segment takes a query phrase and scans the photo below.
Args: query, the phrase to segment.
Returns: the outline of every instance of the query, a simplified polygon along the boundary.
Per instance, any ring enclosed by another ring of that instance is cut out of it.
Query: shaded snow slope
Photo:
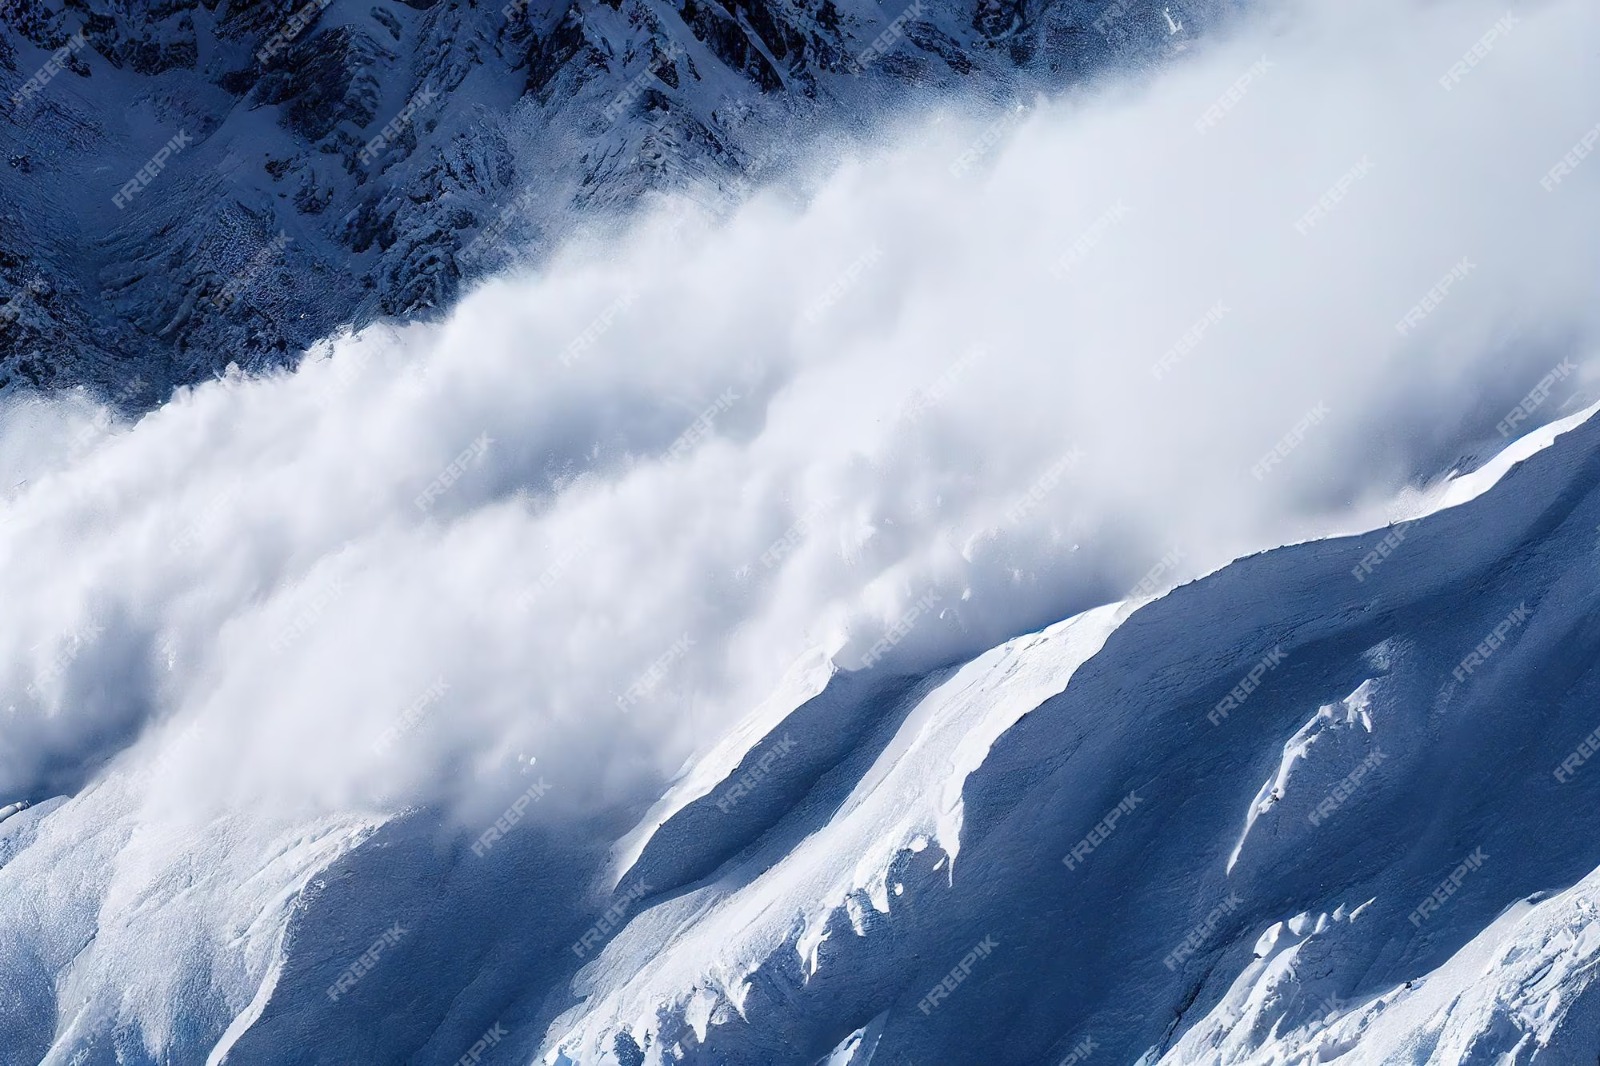
[[[927,696],[902,727],[908,751],[924,733],[917,721],[947,700],[1008,719],[999,691],[1033,708],[999,736],[963,781],[961,833],[913,835],[890,813],[855,847],[838,845],[848,815],[814,827],[801,845],[729,865],[722,878],[637,918],[575,986],[587,1001],[551,1030],[549,1046],[576,1062],[605,1062],[616,1033],[626,1032],[652,1062],[806,1061],[887,1009],[875,1063],[1052,1062],[1088,1034],[1118,1062],[1154,1049],[1163,1062],[1293,1061],[1497,1062],[1502,1054],[1585,1062],[1596,1053],[1588,989],[1595,925],[1594,779],[1552,773],[1594,727],[1595,561],[1600,542],[1600,427],[1585,423],[1515,468],[1482,498],[1419,521],[1396,556],[1359,582],[1350,569],[1385,532],[1282,549],[1238,562],[1134,612],[1056,695],[1028,692],[1021,656],[1036,655],[1069,671],[1081,653],[1042,634],[973,661]],[[1461,660],[1519,604],[1530,610],[1521,628],[1463,682],[1452,676]],[[1237,710],[1213,725],[1207,714],[1273,648],[1283,660]],[[986,936],[1001,945],[929,1013],[924,998]],[[1129,792],[1140,801],[1069,870],[1062,861]],[[855,786],[937,805],[948,787],[936,773],[916,795],[898,792],[880,770]],[[779,884],[816,877],[844,878],[845,896],[810,891],[789,904]],[[1409,917],[1476,852],[1441,904],[1414,924]],[[813,1034],[788,1058],[767,1034]],[[818,936],[815,901],[830,899],[833,915]],[[1248,805],[1254,826],[1239,840],[1238,817]],[[1057,629],[1096,626],[1097,611]],[[1251,782],[1277,781],[1274,802]]]
[[[1460,55],[1460,6],[1322,3],[1214,50],[1186,50],[1156,79],[1038,106],[1016,125],[930,119],[882,152],[839,165],[802,202],[768,190],[713,227],[685,212],[473,289],[447,319],[332,338],[294,370],[206,382],[130,423],[68,397],[5,398],[0,423],[0,1062],[68,1066],[530,1063],[852,1066],[1089,1061],[1582,1061],[1593,1054],[1588,878],[1596,871],[1593,662],[1600,520],[1600,426],[1580,413],[1600,329],[1592,232],[1600,215],[1600,165],[1546,191],[1539,170],[1593,123],[1583,51],[1600,30],[1592,2],[1549,0],[1449,93],[1421,60]],[[1381,165],[1309,236],[1294,220],[1364,150]],[[1425,295],[1465,246],[1482,263],[1445,302]],[[1512,403],[1546,427],[1491,458]],[[393,16],[417,21],[483,9],[442,3]],[[1230,90],[1271,46],[1270,80]],[[324,166],[360,143],[331,128]],[[391,103],[360,77],[346,103]],[[1395,327],[1415,299],[1427,322]],[[982,167],[951,169],[977,143]]]
[[[603,841],[637,839],[617,818],[560,830],[543,823],[478,857],[473,840],[425,815],[250,827],[266,850],[235,851],[228,820],[207,823],[187,881],[150,880],[167,845],[133,814],[162,798],[160,769],[131,756],[78,796],[29,808],[0,825],[0,943],[12,989],[0,1006],[7,1061],[97,1063],[213,1059],[218,1062],[450,1062],[501,1026],[485,1062],[848,1063],[870,1041],[872,1064],[1054,1062],[1089,1038],[1113,1062],[1151,1052],[1163,1062],[1413,1062],[1582,1061],[1593,1055],[1596,829],[1597,779],[1580,768],[1559,782],[1553,772],[1595,726],[1594,609],[1600,593],[1600,425],[1581,423],[1531,454],[1475,499],[1418,520],[1386,563],[1357,581],[1350,571],[1388,531],[1291,546],[1244,559],[1129,612],[1110,604],[921,678],[828,671],[749,724],[732,754],[712,755],[679,780],[699,797],[636,818],[659,828],[620,874]],[[1452,676],[1465,656],[1521,604],[1527,619],[1465,681]],[[401,932],[346,995],[329,996],[341,973],[394,929]],[[1275,648],[1281,659],[1225,717],[1210,713]],[[145,937],[195,946],[147,971],[132,944]],[[1456,871],[1457,886],[1419,923],[1409,918]],[[724,810],[714,804],[741,778],[748,789]],[[110,988],[126,988],[139,1005],[104,1001]],[[786,737],[793,745],[764,765],[758,756]],[[1260,782],[1274,781],[1280,798],[1263,806]],[[1373,747],[1384,757],[1350,786]]]

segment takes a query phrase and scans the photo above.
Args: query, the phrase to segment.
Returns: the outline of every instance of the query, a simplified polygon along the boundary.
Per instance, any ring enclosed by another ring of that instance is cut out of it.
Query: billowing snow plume
[[[1600,12],[1586,0],[1527,6],[1360,1],[1308,4],[1236,39],[1172,54],[1163,68],[1014,114],[918,116],[788,192],[766,191],[719,225],[669,203],[639,225],[571,247],[537,275],[505,278],[471,294],[446,322],[333,338],[291,375],[214,381],[127,426],[75,398],[13,401],[0,417],[0,805],[35,800],[0,832],[0,1031],[22,1062],[202,1061],[222,1041],[244,1063],[315,1045],[330,1060],[456,1061],[511,1001],[542,1003],[509,1023],[529,1043],[564,1005],[596,856],[661,794],[661,783],[816,649],[847,669],[914,670],[958,659],[1088,606],[1156,592],[1240,554],[1331,528],[1375,526],[1409,506],[1396,493],[1582,400],[1597,331],[1600,75],[1590,56]],[[471,831],[442,844],[383,825],[413,803],[455,811]],[[477,866],[451,857],[516,801],[523,835]],[[338,982],[380,942],[431,966],[396,963],[344,999]]]
[[[1095,603],[1162,589],[1249,551],[1337,525],[1379,524],[1396,489],[1477,447],[1543,379],[1529,424],[1571,409],[1600,323],[1600,164],[1580,158],[1599,119],[1600,73],[1589,57],[1600,13],[1583,0],[1503,7],[1374,2],[1302,5],[1290,19],[1171,57],[1165,68],[1013,114],[918,116],[792,194],[762,193],[718,226],[668,203],[644,224],[570,248],[539,274],[506,278],[472,293],[445,322],[332,339],[292,375],[215,381],[126,426],[70,398],[11,403],[0,427],[11,498],[0,509],[0,802],[79,790],[105,759],[136,743],[168,748],[151,798],[252,809],[331,811],[463,798],[533,766],[554,784],[543,815],[642,796],[767,691],[795,658],[818,646],[846,667],[943,662]],[[1472,45],[1509,16],[1481,57]]]

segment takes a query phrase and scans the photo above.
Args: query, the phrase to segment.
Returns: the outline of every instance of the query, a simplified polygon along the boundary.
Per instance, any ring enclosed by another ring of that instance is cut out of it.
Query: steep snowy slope
[[[503,838],[449,827],[424,811],[402,817],[187,819],[163,807],[165,770],[204,735],[153,734],[79,795],[38,804],[0,823],[0,945],[9,978],[0,1013],[7,1062],[455,1062],[477,1045],[483,1061],[573,1063],[1055,1063],[1088,1045],[1106,1061],[1217,1062],[1585,1062],[1596,1053],[1596,781],[1592,773],[1600,505],[1600,423],[1581,417],[1542,431],[1494,483],[1436,495],[1434,512],[1395,529],[1267,551],[1153,599],[1107,605],[924,676],[884,678],[807,666],[722,749],[685,774],[687,792],[630,828],[614,818],[563,826],[540,819],[543,773],[528,773]],[[194,953],[149,966],[139,942],[192,943]],[[174,881],[166,832],[187,837],[188,877]]]
[[[769,189],[705,218],[683,203],[476,287],[438,321],[376,324],[318,342],[295,368],[204,381],[131,420],[68,394],[0,397],[0,1065],[543,1064],[547,1066],[1584,1062],[1596,1055],[1596,598],[1600,593],[1600,304],[1600,164],[1562,161],[1591,135],[1600,10],[1586,0],[1541,0],[1459,85],[1439,79],[1505,14],[1487,0],[1306,0],[1231,39],[1174,53],[1163,72],[997,116],[937,112],[820,177],[804,197]],[[319,130],[314,149],[285,140],[286,183],[335,172],[422,227],[434,204],[378,185],[439,147],[410,86],[376,74],[371,42],[484,11],[441,5],[311,12],[367,28],[324,40],[360,61],[312,65],[212,99],[221,122]],[[129,193],[190,237],[212,225],[179,191],[254,172],[239,143],[208,136]],[[119,29],[125,76],[193,78],[180,26],[213,18],[244,19],[229,48],[271,40],[265,8],[143,7],[172,48]],[[773,57],[817,54],[744,5],[718,39],[727,79],[803,78]],[[647,7],[618,4],[534,33],[527,45],[574,58]],[[539,106],[611,106],[570,58]],[[984,3],[974,32],[1034,36],[1041,9]],[[19,322],[55,298],[44,283],[6,306]],[[569,177],[604,163],[574,127]],[[617,186],[573,180],[598,210]],[[675,17],[722,26],[707,5],[684,5]],[[130,224],[129,250],[171,251]],[[86,133],[72,166],[105,166]],[[887,40],[872,69],[912,59]]]
[[[638,874],[669,898],[637,916],[575,985],[585,999],[550,1030],[546,1062],[628,1062],[615,1048],[640,1045],[648,1062],[813,1062],[868,1021],[881,1031],[873,1063],[1057,1062],[1088,1036],[1110,1061],[1215,1062],[1588,1062],[1600,1049],[1591,983],[1600,928],[1595,891],[1595,783],[1561,765],[1594,730],[1600,427],[1586,423],[1518,466],[1481,499],[1416,521],[1384,565],[1356,577],[1362,559],[1393,531],[1283,549],[1239,562],[1120,618],[1111,606],[983,655],[908,702],[894,741],[791,809],[760,843],[697,884],[674,884],[652,869]],[[1469,656],[1489,640],[1497,649],[1480,664]],[[753,753],[792,732],[780,723]]]

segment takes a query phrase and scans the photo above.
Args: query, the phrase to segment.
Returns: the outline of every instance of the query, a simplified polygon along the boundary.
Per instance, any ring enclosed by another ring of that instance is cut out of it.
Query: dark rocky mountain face
[[[767,168],[795,129],[848,112],[854,121],[920,94],[957,90],[998,102],[1071,80],[1116,52],[1153,53],[1174,44],[1165,13],[1183,5],[1069,0],[917,0],[904,7],[865,0],[409,0],[114,0],[13,0],[0,13],[0,390],[83,386],[135,408],[236,364],[250,372],[292,364],[305,348],[337,328],[383,316],[421,316],[447,305],[465,282],[550,246],[573,216],[623,213],[645,193],[696,181],[736,191],[757,158]],[[1185,36],[1199,27],[1205,13],[1181,9]]]

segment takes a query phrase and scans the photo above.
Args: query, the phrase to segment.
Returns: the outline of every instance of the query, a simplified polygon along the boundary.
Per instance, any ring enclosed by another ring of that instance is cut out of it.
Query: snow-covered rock
[[[1173,36],[1155,0],[1121,3],[1105,34],[1089,28],[1102,10],[1086,1],[920,0],[901,9],[867,0],[807,0],[801,3],[644,0],[372,3],[356,0],[133,4],[103,14],[29,0],[0,10],[0,342],[0,387],[89,385],[127,409],[149,407],[177,385],[208,379],[233,362],[250,371],[290,364],[330,331],[381,316],[423,316],[448,306],[466,283],[546,250],[572,227],[623,212],[651,190],[709,187],[730,203],[784,167],[813,126],[862,121],[899,103],[957,87],[981,100],[1023,100],[1039,89],[1063,87],[1116,55],[1131,58],[1175,47],[1205,26],[1210,4],[1181,3],[1186,29]]]

